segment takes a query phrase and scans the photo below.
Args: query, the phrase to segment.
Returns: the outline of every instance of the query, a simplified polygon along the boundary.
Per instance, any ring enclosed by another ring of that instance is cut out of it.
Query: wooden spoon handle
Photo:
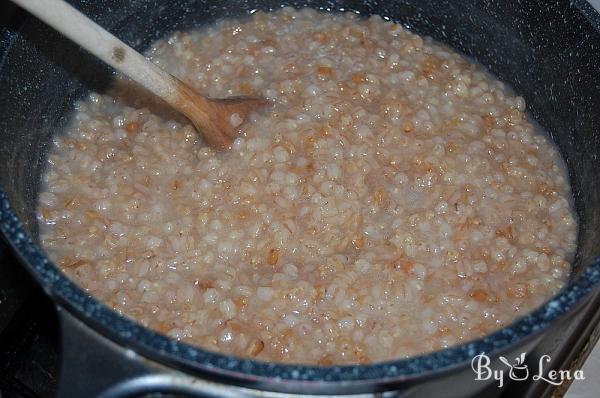
[[[182,84],[174,77],[157,66],[74,8],[62,0],[14,0],[12,1],[25,9],[94,55],[140,84],[158,96],[162,98],[172,106],[186,113],[182,108],[182,103],[179,93]],[[196,94],[194,101],[207,100]]]

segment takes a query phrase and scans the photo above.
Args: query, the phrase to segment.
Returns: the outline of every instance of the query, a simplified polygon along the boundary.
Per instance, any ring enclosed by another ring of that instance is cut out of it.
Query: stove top
[[[22,398],[37,397],[54,397],[57,388],[60,344],[57,320],[53,305],[18,262],[5,243],[0,239],[0,398],[15,397]]]

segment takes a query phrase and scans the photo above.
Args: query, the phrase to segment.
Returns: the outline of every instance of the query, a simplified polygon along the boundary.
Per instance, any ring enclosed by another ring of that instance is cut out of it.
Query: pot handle
[[[255,392],[242,387],[229,386],[190,376],[175,370],[167,368],[144,357],[131,350],[121,346],[98,333],[75,317],[59,305],[56,305],[61,331],[61,365],[57,398],[89,397],[110,398],[139,397],[157,393],[188,397],[220,398],[246,396],[255,396]]]
[[[61,306],[57,305],[57,311],[60,323],[61,339],[61,367],[59,375],[58,398],[77,397],[98,397],[104,395],[105,391],[110,390],[112,386],[119,385],[129,380],[147,375],[151,372],[139,361],[131,360],[137,355],[119,346],[97,333],[77,319]]]

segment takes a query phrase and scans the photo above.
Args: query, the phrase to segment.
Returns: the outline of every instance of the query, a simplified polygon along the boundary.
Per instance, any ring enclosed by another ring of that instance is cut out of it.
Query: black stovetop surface
[[[57,320],[53,305],[49,299],[33,281],[0,238],[0,398],[13,397],[17,398],[42,397],[54,397],[57,388],[60,344]]]

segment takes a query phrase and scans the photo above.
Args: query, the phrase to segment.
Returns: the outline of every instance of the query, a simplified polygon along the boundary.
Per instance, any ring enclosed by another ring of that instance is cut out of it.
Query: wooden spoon
[[[230,148],[239,131],[240,126],[251,112],[267,104],[264,98],[236,97],[220,99],[208,98],[198,94],[189,86],[160,68],[77,10],[61,0],[12,0],[16,3],[100,59],[132,79],[162,99],[189,119],[210,146],[217,149]]]

